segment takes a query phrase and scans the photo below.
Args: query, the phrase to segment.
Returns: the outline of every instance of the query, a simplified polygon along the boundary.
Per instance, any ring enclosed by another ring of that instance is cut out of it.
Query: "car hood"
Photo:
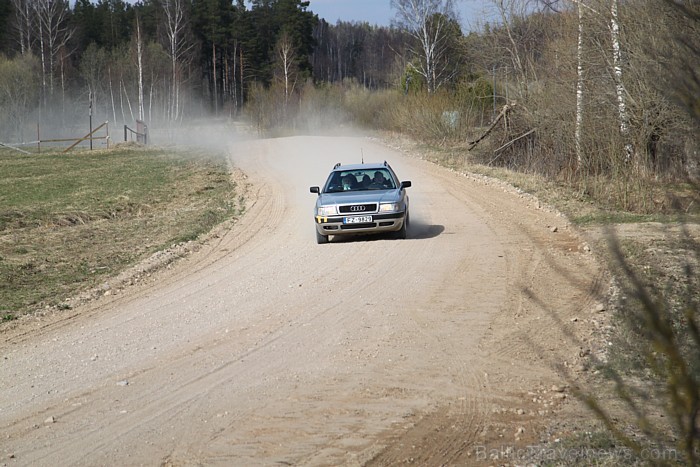
[[[325,205],[336,204],[353,204],[376,203],[387,203],[396,202],[401,199],[401,192],[397,189],[389,190],[375,190],[354,192],[325,193],[320,195],[319,204]]]

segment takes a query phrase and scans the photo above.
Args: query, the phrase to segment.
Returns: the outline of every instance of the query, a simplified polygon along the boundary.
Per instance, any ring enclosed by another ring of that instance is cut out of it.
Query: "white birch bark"
[[[577,160],[577,168],[581,167],[582,159],[582,137],[583,115],[584,89],[583,54],[583,35],[584,31],[583,20],[583,7],[580,1],[577,2],[578,18],[577,64],[576,106],[575,127],[575,148]]]
[[[162,7],[164,12],[165,18],[166,35],[168,40],[167,49],[171,64],[170,105],[168,112],[170,121],[177,121],[182,111],[180,101],[181,79],[180,68],[183,57],[193,46],[185,42],[184,37],[187,27],[187,22],[185,14],[185,7],[184,0],[163,0]]]
[[[282,35],[277,44],[277,52],[279,67],[282,74],[282,81],[284,89],[285,103],[285,114],[287,108],[290,96],[296,85],[296,78],[293,67],[295,59],[295,55],[291,39],[285,31]]]
[[[20,51],[23,56],[31,52],[32,40],[32,34],[33,30],[36,26],[35,22],[33,21],[35,17],[34,12],[34,8],[30,6],[31,0],[11,0],[15,13],[15,27],[19,36],[18,41],[20,45]]]
[[[137,60],[138,82],[138,120],[144,121],[145,117],[144,112],[144,105],[143,82],[143,72],[142,57],[143,53],[140,26],[138,16],[136,22],[136,31],[137,37],[136,36],[137,47]]]
[[[411,36],[418,40],[421,48],[421,63],[417,71],[426,81],[428,92],[433,93],[440,87],[445,78],[441,70],[437,68],[436,63],[445,52],[447,23],[452,15],[453,7],[453,0],[391,0],[391,6],[397,10],[397,15]]]
[[[611,15],[610,24],[611,38],[613,57],[613,74],[615,83],[620,133],[623,139],[625,146],[625,161],[629,162],[633,155],[633,148],[629,139],[630,127],[629,116],[626,101],[626,92],[623,81],[623,70],[621,54],[620,33],[620,29],[618,15],[618,0],[611,0]]]
[[[56,67],[56,63],[62,48],[64,48],[72,36],[73,30],[67,26],[67,17],[69,9],[68,2],[61,0],[34,0],[33,6],[38,28],[38,32],[40,43],[42,66],[44,92],[46,89],[46,76],[48,75],[49,82],[48,86],[50,94],[53,94],[54,86],[54,74]]]
[[[39,53],[40,57],[42,74],[41,85],[41,103],[42,107],[46,107],[47,103],[47,72],[46,55],[46,51],[44,41],[44,35],[40,31],[39,36]]]
[[[630,124],[629,113],[627,107],[627,93],[624,86],[623,75],[622,51],[618,13],[618,0],[610,0],[610,27],[612,50],[612,73],[615,86],[615,91],[618,114],[618,120],[619,130],[624,142],[625,156],[625,162],[629,162],[634,157],[634,149],[630,139]],[[590,7],[582,0],[573,0],[577,4],[579,11],[579,42],[581,39],[582,15],[581,10],[585,8],[593,13],[598,17],[603,18],[604,15]],[[578,93],[579,89],[577,85],[577,119],[578,117]],[[581,77],[579,74],[579,82],[582,82]],[[579,57],[579,66],[581,66],[581,61]],[[579,48],[583,47],[579,44]]]

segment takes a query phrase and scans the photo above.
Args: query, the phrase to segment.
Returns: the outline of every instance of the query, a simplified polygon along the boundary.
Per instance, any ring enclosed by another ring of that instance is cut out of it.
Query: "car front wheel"
[[[407,210],[402,226],[396,233],[396,238],[401,239],[406,239],[407,237],[407,230],[409,222],[409,214]]]
[[[320,234],[317,229],[316,232],[316,238],[317,244],[325,244],[329,242],[329,236]]]

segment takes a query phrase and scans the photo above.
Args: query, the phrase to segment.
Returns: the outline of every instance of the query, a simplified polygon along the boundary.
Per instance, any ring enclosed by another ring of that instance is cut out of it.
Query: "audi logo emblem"
[[[361,212],[366,210],[366,207],[364,206],[351,206],[350,209],[351,212]]]

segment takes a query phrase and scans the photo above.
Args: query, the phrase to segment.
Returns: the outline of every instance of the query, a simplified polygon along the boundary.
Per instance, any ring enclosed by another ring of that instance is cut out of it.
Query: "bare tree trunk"
[[[238,46],[238,41],[234,41],[232,72],[233,83],[232,84],[233,88],[232,89],[232,97],[234,105],[234,116],[238,115],[238,99],[237,82],[236,84],[237,76],[237,60],[238,50],[239,44]]]
[[[391,6],[396,9],[399,20],[407,30],[419,43],[421,47],[421,65],[418,71],[425,80],[429,93],[433,93],[441,84],[441,76],[436,67],[436,60],[445,52],[447,28],[447,22],[453,15],[453,0],[391,0]]]
[[[494,0],[509,41],[510,45],[508,52],[511,58],[511,62],[517,75],[517,87],[520,97],[527,98],[527,84],[529,80],[525,62],[521,56],[517,42],[513,35],[513,31],[511,24],[514,16],[516,16],[515,9],[516,7],[515,2],[518,0]]]
[[[144,121],[145,117],[144,112],[144,105],[143,82],[143,75],[142,54],[143,56],[140,23],[137,16],[136,21],[137,62],[138,80],[138,120]]]
[[[187,27],[187,22],[185,12],[185,4],[183,0],[163,0],[162,7],[165,15],[166,25],[166,33],[168,41],[168,53],[170,57],[171,69],[170,104],[168,112],[168,116],[171,121],[177,121],[180,115],[181,111],[180,97],[181,83],[180,69],[183,56],[191,49],[192,45],[186,44],[183,38]]]
[[[40,52],[40,56],[42,73],[41,100],[41,104],[42,108],[46,108],[47,104],[47,86],[46,77],[47,73],[46,56],[45,48],[44,43],[44,36],[40,32],[39,36]]]
[[[625,145],[625,162],[629,162],[634,157],[634,148],[630,140],[630,122],[626,99],[627,93],[623,81],[623,70],[621,52],[620,29],[618,15],[618,0],[610,0],[610,26],[612,50],[612,73],[615,86],[615,92],[618,114],[619,130]],[[579,30],[578,63],[577,104],[576,148],[578,161],[581,162],[581,150],[580,146],[583,97],[583,80],[582,55],[583,15],[582,10],[585,8],[601,19],[604,15],[592,8],[583,0],[573,0],[577,5],[579,13]]]
[[[151,120],[153,119],[152,114],[153,96],[155,79],[152,72],[151,79],[149,90],[149,105],[148,109],[149,121],[153,121]]]
[[[113,120],[116,124],[117,119],[116,118],[116,108],[115,104],[113,88],[113,84],[111,72],[111,67],[108,68],[109,84],[109,88],[110,92],[111,102],[113,116]]]
[[[578,20],[577,62],[576,106],[575,129],[575,147],[577,162],[577,169],[579,169],[582,163],[582,137],[583,115],[584,87],[583,56],[583,35],[584,31],[583,20],[583,6],[581,1],[577,2]]]
[[[32,38],[32,31],[35,26],[34,20],[33,7],[30,10],[30,0],[11,0],[15,11],[15,27],[17,30],[19,36],[18,40],[21,54],[25,55],[31,52]]]
[[[283,32],[280,37],[276,46],[276,74],[278,78],[282,83],[284,90],[284,107],[283,112],[285,119],[291,94],[293,93],[296,85],[297,75],[295,68],[296,56],[291,38],[287,32]]]
[[[218,116],[218,89],[217,78],[216,55],[216,46],[212,42],[212,58],[213,80],[213,88],[214,110],[215,116]]]
[[[61,49],[60,66],[60,70],[61,92],[61,111],[64,122],[65,120],[66,96],[66,88],[65,65],[65,58],[63,55],[64,48]]]
[[[243,99],[244,77],[244,64],[243,47],[239,47],[239,64],[240,84],[241,88],[240,99],[240,107],[244,106],[243,105]]]
[[[222,103],[225,109],[225,105],[228,100],[229,92],[229,71],[228,58],[228,54],[225,50],[222,54],[223,62],[222,67],[223,65],[222,80]]]
[[[69,8],[68,2],[61,0],[35,0],[32,4],[34,14],[36,21],[40,43],[40,51],[42,66],[42,92],[44,96],[43,104],[46,105],[46,91],[47,85],[46,80],[48,74],[48,86],[50,95],[53,95],[55,65],[61,51],[66,45],[72,36],[73,30],[69,28],[67,23]]]
[[[613,74],[615,83],[619,121],[620,133],[625,143],[625,161],[628,163],[633,156],[633,147],[630,141],[629,130],[630,125],[626,102],[626,91],[623,82],[623,75],[621,54],[620,33],[620,29],[618,17],[618,0],[611,0],[611,14],[610,25],[613,56]]]
[[[122,116],[122,122],[126,124],[127,121],[124,109],[124,92],[122,91],[123,83],[123,82],[120,76],[119,83],[119,90],[120,108]]]
[[[123,81],[121,81],[121,84],[124,92],[124,96],[126,99],[128,105],[131,118],[131,121],[135,120],[132,107],[131,104],[125,85]]]
[[[338,41],[336,45],[337,61],[337,72],[338,76],[337,80],[342,82],[343,78],[342,56],[342,52],[340,42]]]

